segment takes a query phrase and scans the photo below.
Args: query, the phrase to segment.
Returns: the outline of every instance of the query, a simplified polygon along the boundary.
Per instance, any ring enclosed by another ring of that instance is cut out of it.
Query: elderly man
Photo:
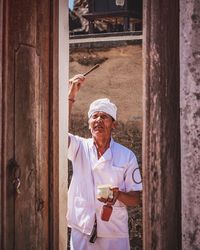
[[[112,137],[112,130],[115,129],[117,108],[108,98],[102,98],[91,103],[88,113],[88,122],[92,138],[86,139],[70,134],[69,135],[69,144],[68,155],[73,165],[73,174],[71,183],[69,188],[68,211],[67,217],[69,227],[71,227],[71,242],[70,240],[71,249],[78,250],[87,250],[91,249],[102,250],[126,250],[130,249],[129,243],[128,226],[128,215],[126,206],[135,206],[141,203],[141,193],[142,185],[137,183],[141,178],[136,157],[132,151],[125,147],[115,142]],[[84,75],[77,75],[69,81],[70,84],[68,96],[69,102],[69,113],[71,113],[72,106],[79,90],[85,80]],[[109,184],[111,187],[112,195],[106,199],[102,197],[97,197],[97,187],[104,184]],[[108,214],[110,217],[105,220]],[[106,202],[108,206],[103,206]],[[112,209],[105,210],[110,207]]]

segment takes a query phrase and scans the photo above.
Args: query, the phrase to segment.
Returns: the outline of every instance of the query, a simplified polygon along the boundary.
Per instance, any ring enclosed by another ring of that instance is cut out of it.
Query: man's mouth
[[[99,124],[94,126],[94,130],[101,130],[105,128],[101,125]]]

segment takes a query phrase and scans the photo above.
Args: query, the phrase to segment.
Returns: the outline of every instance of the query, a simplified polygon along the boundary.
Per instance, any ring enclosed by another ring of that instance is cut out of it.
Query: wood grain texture
[[[1,47],[0,52],[2,56],[1,67],[1,86],[2,91],[0,112],[2,128],[0,137],[2,149],[1,154],[1,201],[1,231],[1,249],[58,249],[58,227],[53,219],[58,220],[58,187],[54,185],[58,183],[57,174],[58,159],[55,155],[58,151],[57,143],[58,133],[55,126],[58,112],[57,95],[54,94],[53,87],[56,92],[58,86],[57,75],[57,66],[55,56],[57,49],[56,43],[57,39],[57,28],[54,23],[57,23],[58,16],[53,7],[58,5],[57,1],[17,1],[10,0],[8,1],[1,1],[1,13],[5,13],[1,16],[0,43]],[[16,192],[17,178],[20,181],[19,194]],[[55,36],[51,35],[55,30]]]
[[[31,248],[36,248],[37,244],[34,240],[36,234],[37,222],[36,212],[40,211],[41,209],[38,204],[38,192],[37,179],[41,177],[36,175],[41,172],[39,170],[42,156],[40,150],[40,135],[39,126],[40,122],[39,107],[39,70],[40,66],[39,62],[39,58],[36,54],[35,48],[23,44],[15,53],[15,103],[14,120],[15,140],[14,144],[15,152],[15,159],[19,166],[20,171],[19,178],[21,183],[20,188],[20,194],[15,194],[15,245],[17,249],[26,249],[30,247],[30,242],[32,242]]]
[[[181,233],[180,202],[181,193],[180,188],[180,137],[179,100],[179,1],[146,1],[144,3],[144,49],[143,53],[144,65],[144,117],[143,150],[143,170],[144,190],[143,205],[144,245],[144,249],[148,250],[151,249],[180,249],[181,243],[180,237]]]

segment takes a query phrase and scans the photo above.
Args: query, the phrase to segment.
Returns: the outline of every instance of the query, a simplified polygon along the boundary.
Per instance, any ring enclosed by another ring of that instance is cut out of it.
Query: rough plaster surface
[[[74,51],[70,53],[70,58],[69,73],[71,78],[74,74],[86,72],[93,66],[92,63],[103,58],[108,58],[104,62],[100,63],[100,67],[87,76],[85,84],[79,93],[73,109],[72,113],[76,115],[82,114],[84,119],[87,120],[87,113],[90,103],[96,99],[105,97],[109,98],[117,105],[118,109],[117,120],[123,122],[123,123],[130,122],[138,123],[139,127],[141,127],[142,115],[142,49],[141,45],[133,45],[121,46],[113,48],[104,48],[102,44],[102,48],[96,49],[82,49]],[[91,65],[86,65],[79,63],[81,59],[85,59],[90,60]]]
[[[200,1],[184,0],[180,2],[180,49],[181,63],[180,67],[181,85],[181,155],[182,179],[182,249],[186,250],[195,249],[200,249],[200,215],[199,211],[200,203]]]

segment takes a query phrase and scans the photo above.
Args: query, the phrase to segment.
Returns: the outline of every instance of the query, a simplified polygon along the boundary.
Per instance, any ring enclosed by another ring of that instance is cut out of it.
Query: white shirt
[[[111,238],[128,237],[128,215],[126,207],[123,203],[117,201],[113,207],[113,211],[108,222],[102,221],[100,217],[101,209],[104,204],[98,201],[96,197],[97,185],[109,184],[112,186],[119,187],[119,190],[127,192],[132,191],[137,191],[142,190],[142,184],[137,184],[141,179],[140,172],[139,172],[137,160],[133,152],[127,148],[115,142],[111,138],[110,146],[99,160],[98,158],[96,148],[92,139],[86,139],[76,136],[70,134],[70,138],[71,140],[68,152],[68,156],[73,165],[73,174],[71,183],[69,188],[68,199],[68,210],[67,217],[69,226],[75,228],[88,235],[91,233],[93,227],[96,213],[97,221],[97,237],[107,237]]]

